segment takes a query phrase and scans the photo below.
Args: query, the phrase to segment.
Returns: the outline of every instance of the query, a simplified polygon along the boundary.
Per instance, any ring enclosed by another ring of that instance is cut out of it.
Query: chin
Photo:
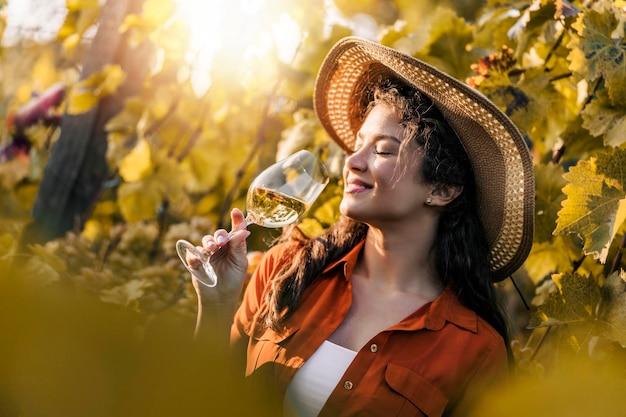
[[[354,207],[349,205],[342,202],[339,208],[339,212],[344,216],[357,221],[363,221],[364,219],[363,212]]]

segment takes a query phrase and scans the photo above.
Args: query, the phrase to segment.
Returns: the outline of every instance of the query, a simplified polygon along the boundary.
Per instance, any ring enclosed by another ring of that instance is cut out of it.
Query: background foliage
[[[86,114],[133,81],[116,61],[88,74],[82,72],[94,32],[105,24],[100,19],[107,2],[67,0],[67,18],[54,39],[42,43],[25,37],[0,49],[0,112],[7,123],[0,128],[0,267],[5,294],[19,294],[18,301],[4,304],[4,314],[23,317],[22,328],[7,327],[8,334],[36,334],[23,285],[43,300],[37,305],[56,310],[49,318],[56,333],[43,332],[39,341],[16,335],[16,349],[6,347],[9,359],[20,349],[24,358],[35,355],[28,344],[66,336],[81,350],[110,338],[140,370],[150,362],[138,359],[152,333],[162,344],[165,334],[181,339],[179,324],[191,334],[196,302],[189,280],[174,252],[174,242],[181,237],[198,242],[203,234],[227,225],[231,207],[243,207],[247,184],[261,168],[296,149],[309,148],[322,155],[334,174],[334,180],[300,225],[307,233],[316,234],[337,219],[342,156],[319,126],[312,111],[311,94],[316,72],[330,46],[343,36],[354,34],[370,37],[428,61],[480,90],[506,111],[526,137],[534,159],[536,178],[536,234],[530,258],[514,278],[522,300],[509,279],[500,286],[512,316],[518,375],[524,382],[518,391],[528,396],[559,380],[563,395],[554,398],[563,408],[575,396],[599,397],[596,389],[577,391],[572,387],[591,375],[605,377],[605,387],[624,378],[623,374],[608,371],[623,364],[626,341],[626,278],[621,254],[626,246],[626,144],[626,5],[624,1],[495,0],[483,1],[335,0],[332,14],[323,0],[261,2],[252,20],[240,23],[250,2],[231,2],[225,16],[219,38],[207,37],[206,44],[215,43],[211,66],[206,68],[190,53],[193,34],[171,0],[145,0],[137,13],[128,14],[119,28],[130,52],[149,45],[151,56],[135,65],[146,65],[146,74],[120,110],[106,122],[106,165],[109,170],[93,207],[61,238],[25,240],[34,206],[50,155],[62,132],[62,118]],[[100,339],[75,339],[89,329],[70,323],[73,317],[103,317],[130,322],[128,334],[102,324]],[[290,59],[281,58],[280,36],[268,39],[267,30],[287,18],[299,28],[297,48]],[[251,267],[276,232],[255,227],[250,241]],[[61,302],[52,301],[42,290],[62,291]],[[31,381],[27,378],[16,384],[23,395]],[[127,370],[108,374],[111,384]],[[176,379],[183,374],[166,367],[164,371]],[[10,375],[29,375],[18,366]],[[99,344],[94,351],[109,359]],[[616,411],[606,404],[603,415]],[[174,351],[157,352],[164,359]],[[137,378],[150,378],[140,371]]]

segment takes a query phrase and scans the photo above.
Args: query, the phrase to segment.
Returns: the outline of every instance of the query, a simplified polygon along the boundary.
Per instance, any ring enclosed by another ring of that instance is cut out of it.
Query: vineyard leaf
[[[606,260],[609,247],[622,223],[626,220],[626,203],[625,196],[626,172],[620,168],[626,165],[626,151],[615,149],[586,160],[581,161],[566,174],[565,178],[569,183],[562,189],[568,198],[562,203],[562,208],[558,214],[557,227],[553,233],[557,234],[576,233],[584,240],[584,250],[586,254],[591,254],[603,264]]]
[[[397,19],[398,9],[395,1],[391,0],[334,0],[333,3],[344,15],[353,18],[359,15],[367,14],[371,16],[375,16],[377,20],[382,22],[391,23]]]
[[[534,238],[535,242],[543,242],[550,241],[553,237],[552,233],[555,229],[558,212],[565,197],[562,191],[563,187],[567,184],[563,177],[564,171],[560,165],[551,163],[549,164],[539,164],[535,165],[536,192],[536,196],[535,234]]]
[[[278,144],[276,159],[280,160],[290,155],[298,150],[309,147],[312,145],[316,137],[316,133],[319,127],[319,123],[315,117],[314,113],[310,110],[299,110],[294,115],[294,125],[287,129],[283,130],[281,136],[281,140]]]
[[[608,107],[604,105],[605,101],[601,100],[594,100],[590,103],[585,108],[581,113],[583,118],[583,127],[589,131],[594,136],[603,136],[603,141],[606,146],[619,146],[626,142],[626,107]]]
[[[121,184],[118,190],[118,203],[120,210],[126,221],[131,222],[155,218],[157,208],[162,201],[162,195],[159,185],[150,179],[146,181],[139,181],[131,183],[125,183]]]
[[[624,75],[626,68],[626,45],[623,34],[625,23],[620,9],[606,2],[598,6],[599,10],[591,9],[584,13],[580,14],[577,20],[572,26],[577,32],[579,36],[572,39],[568,46],[572,51],[569,57],[571,61],[570,69],[588,77],[592,81],[602,77],[614,105],[626,105],[626,83]],[[621,33],[621,38],[614,38]]]
[[[190,192],[205,192],[212,188],[219,178],[224,156],[217,152],[211,152],[209,147],[196,146],[190,152],[180,165],[189,172],[188,179],[183,186]]]
[[[595,320],[595,311],[600,299],[600,289],[594,279],[589,276],[583,276],[579,274],[564,273],[552,275],[552,279],[556,285],[558,291],[553,292],[546,300],[546,302],[538,307],[538,313],[546,317],[554,320],[562,324],[589,320],[591,321]],[[541,325],[544,320],[537,321],[538,317],[534,315],[530,322],[530,327],[536,327]]]
[[[126,74],[119,64],[107,64],[99,73],[95,74],[87,79],[93,82],[93,86],[96,92],[97,91],[100,98],[113,94],[126,79]]]
[[[105,126],[105,131],[110,132],[117,131],[134,130],[142,115],[145,107],[144,101],[139,97],[129,97],[124,104],[124,109],[113,117],[109,119]]]
[[[320,235],[325,231],[324,227],[321,225],[319,221],[313,218],[308,217],[303,219],[298,223],[298,227],[307,237],[312,238],[318,237]]]
[[[99,99],[114,93],[117,89],[126,79],[126,75],[122,68],[118,65],[109,64],[104,67],[102,71],[93,73],[91,76],[75,84],[71,90],[68,99],[68,111],[71,115],[85,112],[94,107]]]
[[[132,302],[141,298],[144,294],[146,289],[152,285],[150,281],[143,279],[133,279],[109,289],[104,289],[100,291],[100,299],[105,302],[120,305],[127,306]]]
[[[136,46],[140,44],[159,28],[165,25],[166,21],[170,19],[175,9],[174,3],[170,0],[148,0],[143,3],[141,14],[131,14],[126,16],[124,21],[119,31],[123,33],[130,32],[129,41],[130,46]]]
[[[452,10],[443,8],[438,12],[434,18],[436,20],[431,31],[431,38],[427,50],[427,55],[424,59],[456,78],[463,79],[469,75],[471,71],[471,65],[479,59],[480,53],[468,47],[473,42],[473,33],[472,26],[467,23],[463,18],[457,16]]]
[[[595,312],[601,297],[599,287],[593,278],[576,274],[565,273],[552,275],[558,290],[550,293],[546,298],[544,303],[538,306],[536,312],[530,317],[529,328],[543,327],[556,325],[560,326],[559,330],[563,332],[564,338],[569,346],[576,351],[580,350],[594,336],[601,332],[603,325],[595,319]]]
[[[152,164],[150,147],[146,140],[139,140],[136,145],[127,156],[122,159],[119,164],[119,175],[127,182],[131,182],[138,181],[151,173]]]
[[[534,143],[543,144],[548,151],[552,148],[557,138],[567,126],[571,118],[577,114],[577,110],[570,104],[574,100],[567,100],[561,92],[556,89],[549,74],[541,67],[528,68],[516,86],[529,100],[528,105],[515,109],[510,113],[513,120],[518,126],[532,138]],[[548,113],[551,117],[545,117]]]
[[[339,216],[338,207],[341,200],[341,196],[334,196],[326,201],[319,207],[315,211],[312,215],[324,225],[329,225],[333,224],[337,221]]]
[[[551,241],[546,241],[538,243],[534,243],[530,253],[524,265],[524,267],[530,279],[535,283],[539,283],[551,274],[570,270],[576,254],[573,250],[569,241],[566,237],[558,236]]]
[[[607,322],[607,328],[605,336],[609,339],[618,342],[621,346],[626,348],[626,274],[623,270],[612,274],[606,279],[602,288],[602,292],[603,304],[605,307],[601,313],[601,318]]]
[[[64,272],[68,269],[66,263],[63,259],[47,250],[44,246],[38,244],[34,244],[29,246],[29,248],[36,257],[42,262],[50,266],[54,270],[58,272]]]
[[[604,146],[603,141],[601,136],[594,136],[586,129],[581,126],[584,122],[583,117],[580,115],[569,123],[562,135],[564,141],[565,151],[561,158],[561,163],[566,166],[573,166],[578,160],[587,158],[593,153],[597,152]]]
[[[93,108],[98,102],[98,96],[94,92],[90,91],[82,91],[78,92],[71,90],[68,99],[68,113],[74,115],[86,112]]]

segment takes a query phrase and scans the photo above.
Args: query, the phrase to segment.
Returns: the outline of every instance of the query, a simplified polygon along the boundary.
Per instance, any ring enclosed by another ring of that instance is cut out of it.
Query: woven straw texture
[[[325,59],[318,76],[314,98],[315,109],[322,124],[334,140],[346,150],[352,150],[361,122],[358,116],[361,112],[359,92],[367,81],[379,75],[394,74],[404,79],[433,100],[460,138],[471,161],[478,189],[479,211],[491,249],[491,270],[494,281],[499,281],[509,276],[523,264],[531,248],[534,229],[534,174],[532,162],[527,146],[520,132],[505,114],[479,92],[465,84],[414,58],[374,42],[350,36],[336,44]]]

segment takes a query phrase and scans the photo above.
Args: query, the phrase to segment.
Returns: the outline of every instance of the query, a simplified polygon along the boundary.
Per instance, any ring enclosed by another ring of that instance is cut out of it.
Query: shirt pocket
[[[278,333],[270,329],[266,329],[250,336],[250,340],[248,348],[248,355],[246,369],[246,376],[250,375],[256,370],[266,365],[276,363],[283,364],[286,362],[284,344],[297,332],[298,328],[287,328],[283,332]]]
[[[398,414],[393,414],[398,417],[421,416],[434,417],[438,417],[442,416],[448,403],[447,397],[434,385],[414,370],[396,364],[390,363],[386,367],[385,378],[386,382],[393,391],[405,399],[399,409]]]

